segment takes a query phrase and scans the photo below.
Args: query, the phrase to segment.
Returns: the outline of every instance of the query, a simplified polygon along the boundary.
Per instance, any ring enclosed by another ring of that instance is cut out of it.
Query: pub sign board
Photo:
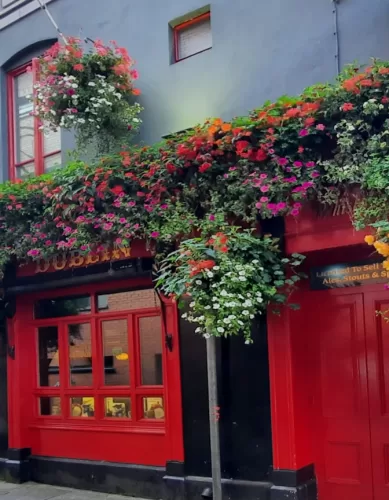
[[[338,264],[313,268],[310,271],[310,286],[312,290],[321,290],[339,288],[354,287],[371,284],[384,284],[389,282],[389,271],[385,270],[382,261],[368,262]]]

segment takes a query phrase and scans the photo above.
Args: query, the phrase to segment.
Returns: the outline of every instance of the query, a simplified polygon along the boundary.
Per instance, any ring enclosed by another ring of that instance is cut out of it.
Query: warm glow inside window
[[[204,51],[212,47],[212,37],[210,13],[207,13],[179,25],[174,28],[175,40],[175,53],[176,61],[184,59],[196,54]]]
[[[42,124],[32,116],[33,106],[28,97],[32,95],[34,90],[34,82],[38,78],[39,68],[36,59],[29,64],[8,73],[8,121],[9,127],[8,131],[9,139],[9,176],[11,180],[24,179],[30,176],[42,174],[51,170],[61,162],[61,148],[60,131],[44,131],[40,130]]]

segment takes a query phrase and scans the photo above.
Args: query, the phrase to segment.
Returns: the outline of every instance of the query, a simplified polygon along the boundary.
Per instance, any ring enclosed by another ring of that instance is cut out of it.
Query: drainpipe
[[[340,65],[339,44],[339,40],[338,19],[338,4],[340,0],[331,0],[333,5],[333,34],[335,38],[335,57],[336,75],[338,76],[340,73]]]

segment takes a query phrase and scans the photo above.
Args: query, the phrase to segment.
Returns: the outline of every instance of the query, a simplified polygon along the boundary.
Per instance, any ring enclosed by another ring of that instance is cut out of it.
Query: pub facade
[[[174,303],[154,290],[153,252],[140,241],[128,248],[106,249],[98,255],[61,254],[49,260],[13,264],[5,270],[2,282],[0,361],[0,476],[7,481],[36,481],[154,499],[208,498],[211,475],[205,342],[182,317]],[[254,345],[248,346],[239,338],[220,339],[217,345],[223,486],[225,497],[233,500],[336,499],[384,500],[388,493],[387,381],[386,364],[388,324],[383,313],[389,308],[387,292],[383,288],[387,273],[363,242],[364,232],[355,232],[347,215],[319,213],[308,205],[298,220],[291,218],[264,221],[262,229],[281,238],[286,254],[304,253],[307,276],[293,299],[301,305],[299,311],[285,310],[278,316],[270,313],[253,327]],[[255,0],[245,0],[244,8],[231,0],[216,0],[207,5],[191,0],[129,2],[118,0],[109,4],[102,0],[45,0],[62,32],[93,38],[116,39],[137,59],[144,110],[140,141],[151,143],[213,115],[228,119],[286,92],[292,94],[315,82],[335,79],[338,66],[375,56],[389,59],[386,23],[389,9],[382,1],[328,2],[307,7],[303,0],[262,5]],[[58,34],[36,0],[0,0],[0,180],[5,181],[48,172],[55,164],[67,162],[67,151],[75,146],[72,134],[57,132],[41,138],[25,96],[31,93],[34,75],[28,71],[32,60],[56,41]],[[247,47],[262,47],[254,58],[248,55]],[[298,36],[293,26],[304,25],[304,33]]]

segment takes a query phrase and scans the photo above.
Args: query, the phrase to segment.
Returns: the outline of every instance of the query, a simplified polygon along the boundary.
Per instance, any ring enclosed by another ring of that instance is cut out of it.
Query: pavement
[[[70,500],[143,500],[143,499],[110,494],[98,493],[90,491],[78,490],[54,486],[33,483],[15,484],[0,482],[0,500]]]

